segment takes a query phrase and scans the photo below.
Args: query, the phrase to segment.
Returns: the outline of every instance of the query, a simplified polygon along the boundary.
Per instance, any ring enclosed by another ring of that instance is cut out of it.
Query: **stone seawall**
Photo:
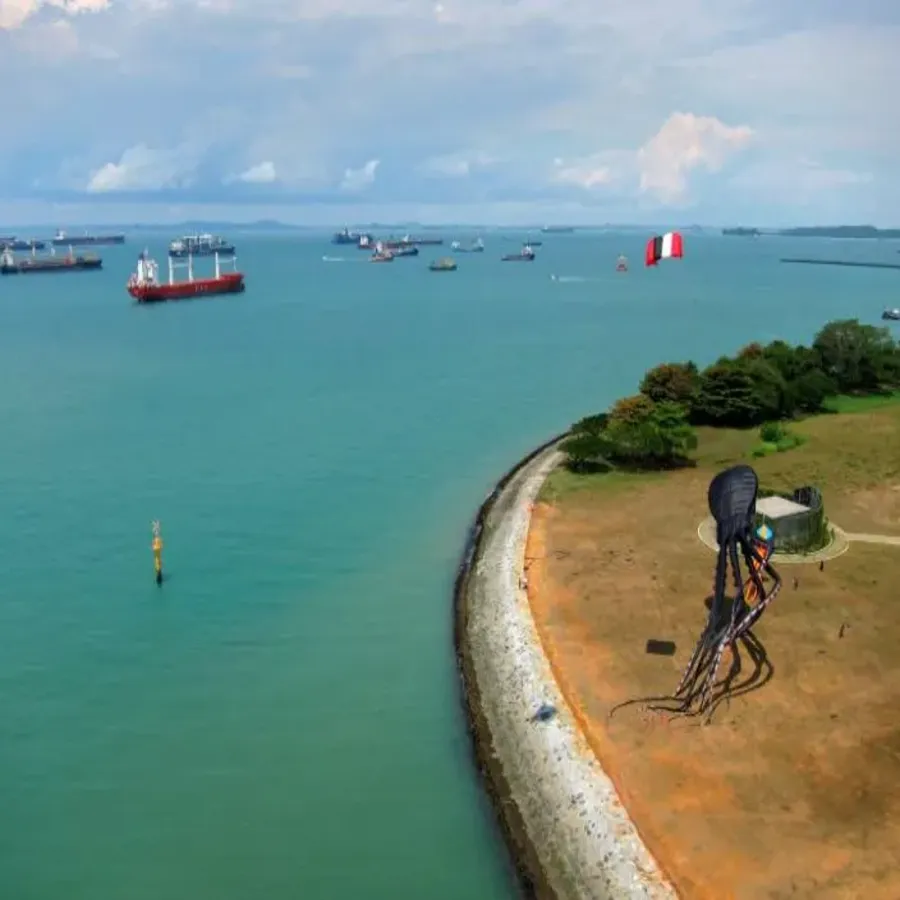
[[[546,477],[559,462],[558,436],[533,452],[500,481],[479,511],[468,540],[455,585],[455,633],[457,657],[477,762],[527,894],[537,898],[559,900],[670,900],[677,895],[665,881],[619,801],[614,788],[584,740],[557,686],[535,628],[523,583],[525,550],[531,508]],[[544,722],[535,717],[541,706],[552,707],[556,712]]]

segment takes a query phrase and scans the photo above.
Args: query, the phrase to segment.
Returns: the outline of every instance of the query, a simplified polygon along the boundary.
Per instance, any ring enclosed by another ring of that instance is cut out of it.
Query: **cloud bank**
[[[6,102],[15,125],[0,142],[0,202],[22,204],[187,205],[284,206],[287,210],[334,204],[336,222],[360,208],[478,210],[487,218],[514,206],[537,220],[564,217],[601,221],[690,216],[692,221],[778,221],[839,216],[850,221],[888,221],[900,205],[900,181],[894,161],[900,148],[900,104],[884,103],[886,85],[900,83],[900,7],[885,0],[864,0],[850,7],[831,0],[788,7],[770,0],[636,0],[632,5],[604,0],[442,0],[437,4],[398,0],[138,0],[0,0],[0,80],[17,86]]]

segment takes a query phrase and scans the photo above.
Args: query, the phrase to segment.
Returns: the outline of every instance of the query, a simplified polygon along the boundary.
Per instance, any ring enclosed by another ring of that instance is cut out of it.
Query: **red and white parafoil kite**
[[[682,235],[678,232],[669,232],[659,236],[655,236],[648,241],[646,248],[646,266],[656,266],[661,259],[683,258],[683,244]]]

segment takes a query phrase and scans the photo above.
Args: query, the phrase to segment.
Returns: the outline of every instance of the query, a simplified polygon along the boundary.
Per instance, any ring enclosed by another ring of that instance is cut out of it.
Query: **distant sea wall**
[[[557,686],[536,631],[526,593],[521,586],[531,508],[546,477],[561,461],[558,445],[565,434],[544,443],[505,475],[481,506],[469,534],[455,583],[455,644],[464,700],[478,765],[527,895],[542,900],[672,900],[676,895],[663,878],[620,803],[614,787],[580,737],[577,726]],[[547,721],[538,721],[535,714],[545,704],[556,710]]]

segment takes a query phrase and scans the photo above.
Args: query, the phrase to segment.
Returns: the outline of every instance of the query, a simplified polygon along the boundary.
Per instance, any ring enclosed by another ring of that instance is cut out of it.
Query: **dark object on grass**
[[[676,651],[676,645],[674,641],[652,639],[648,639],[646,646],[646,653],[654,655],[667,656],[673,656]]]

